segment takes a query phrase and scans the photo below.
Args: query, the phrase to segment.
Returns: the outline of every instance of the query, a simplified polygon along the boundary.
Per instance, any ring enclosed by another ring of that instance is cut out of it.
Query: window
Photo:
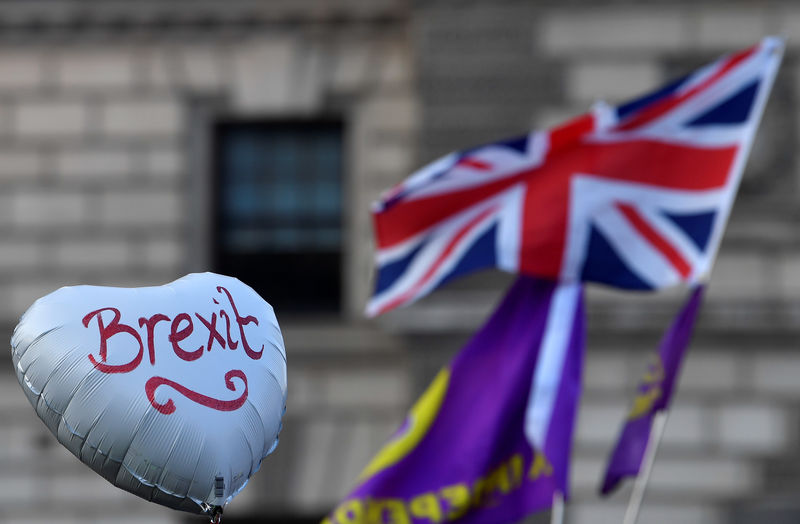
[[[250,121],[219,123],[215,129],[216,149],[216,187],[214,192],[215,228],[213,256],[215,271],[236,277],[251,286],[280,312],[330,312],[339,310],[341,294],[342,191],[342,123],[332,121],[290,121],[286,122]]]

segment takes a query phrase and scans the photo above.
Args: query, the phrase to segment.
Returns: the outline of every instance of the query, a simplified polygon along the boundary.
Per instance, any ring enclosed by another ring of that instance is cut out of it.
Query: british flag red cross
[[[614,108],[598,103],[591,112],[553,129],[448,155],[424,167],[384,195],[373,207],[378,273],[374,295],[367,306],[367,314],[373,316],[414,301],[457,276],[488,267],[564,281],[592,281],[627,289],[652,289],[704,280],[711,269],[751,144],[780,60],[783,44],[776,38],[767,38],[754,47],[724,57],[652,93]]]

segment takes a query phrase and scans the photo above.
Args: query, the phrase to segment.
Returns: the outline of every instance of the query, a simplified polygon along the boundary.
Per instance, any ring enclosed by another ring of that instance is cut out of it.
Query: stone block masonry
[[[102,109],[100,132],[111,137],[135,138],[140,137],[151,139],[162,137],[168,138],[173,137],[181,131],[183,126],[183,109],[180,101],[168,98],[158,99],[135,98],[127,100],[112,100],[106,103]]]
[[[13,119],[15,131],[20,140],[49,140],[73,138],[83,138],[89,130],[89,105],[83,100],[72,98],[44,98],[39,100],[27,101],[22,101],[16,104]]]
[[[130,48],[108,49],[90,48],[79,46],[71,49],[67,49],[56,52],[54,57],[56,80],[58,87],[64,90],[84,90],[88,89],[105,91],[119,89],[127,89],[134,83],[135,75],[135,68],[133,52]]]

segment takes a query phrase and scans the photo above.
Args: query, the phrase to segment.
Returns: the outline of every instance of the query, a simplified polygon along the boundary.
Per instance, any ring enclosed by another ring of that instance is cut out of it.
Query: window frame
[[[223,185],[222,169],[224,144],[222,138],[226,128],[260,129],[272,126],[288,128],[310,126],[337,127],[339,131],[341,143],[340,187],[340,241],[338,253],[338,293],[335,308],[312,309],[309,313],[291,308],[287,309],[288,315],[305,317],[317,315],[342,317],[346,315],[349,291],[347,287],[347,266],[348,260],[347,247],[349,243],[348,232],[350,219],[347,208],[349,200],[349,178],[347,170],[349,159],[349,127],[346,119],[338,115],[321,114],[300,116],[230,115],[219,115],[210,121],[208,127],[208,134],[210,158],[208,164],[209,191],[207,197],[208,265],[215,271],[219,271],[221,256],[220,246],[222,241],[221,214],[222,210],[220,198]],[[308,252],[308,256],[313,256],[313,252]]]

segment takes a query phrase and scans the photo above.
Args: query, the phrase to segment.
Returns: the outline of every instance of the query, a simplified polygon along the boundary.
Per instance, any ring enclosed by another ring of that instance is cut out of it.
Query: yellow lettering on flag
[[[363,505],[361,501],[356,499],[347,501],[337,508],[335,513],[336,519],[340,524],[362,524],[363,520]]]
[[[530,480],[537,480],[541,475],[550,476],[553,472],[551,465],[543,454],[539,452],[535,452],[528,475]]]
[[[367,517],[363,524],[412,524],[404,502],[400,499],[376,499],[368,501],[367,510]]]
[[[425,518],[432,522],[437,523],[442,520],[442,510],[440,506],[438,498],[432,493],[427,493],[416,497],[411,500],[409,506],[411,514],[415,517]]]
[[[448,521],[456,520],[465,514],[469,507],[470,497],[469,488],[464,484],[455,484],[444,488],[440,491],[441,495],[448,503],[449,508],[446,517]]]
[[[509,466],[511,470],[511,479],[512,485],[515,489],[520,487],[522,483],[523,471],[523,458],[521,454],[516,454],[509,460]]]
[[[628,417],[629,420],[634,420],[643,416],[650,412],[654,404],[661,398],[662,394],[661,384],[664,378],[664,371],[663,364],[659,355],[655,355],[653,360],[648,367],[647,371],[643,377],[642,382],[643,391],[638,391]]]

